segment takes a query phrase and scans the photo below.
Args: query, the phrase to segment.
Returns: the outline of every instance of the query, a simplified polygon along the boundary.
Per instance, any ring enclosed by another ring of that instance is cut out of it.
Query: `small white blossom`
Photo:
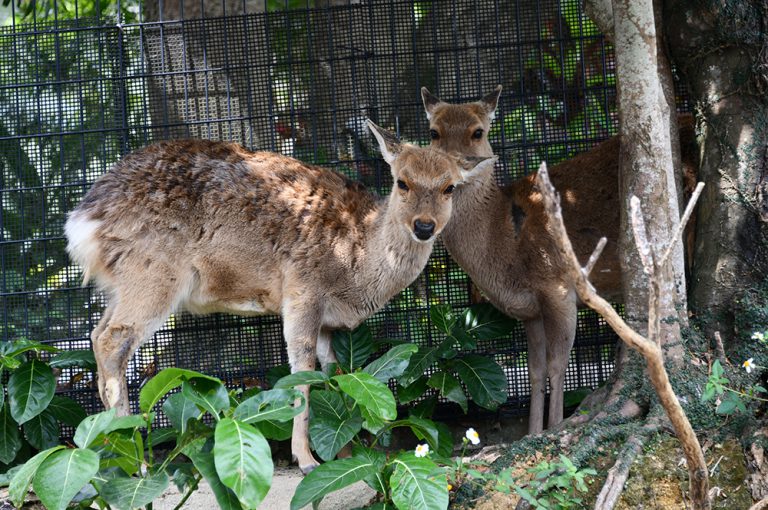
[[[416,446],[415,452],[415,456],[418,457],[425,457],[427,456],[429,452],[429,448],[428,444],[420,444]]]
[[[751,337],[753,340],[764,341],[766,340],[765,336],[763,332],[754,332]]]
[[[474,445],[478,445],[480,442],[479,434],[476,432],[474,428],[468,428],[465,434],[465,437]]]
[[[755,366],[753,362],[753,358],[750,358],[742,363],[742,367],[745,368],[745,369],[748,374],[752,372],[753,369],[754,371]]]

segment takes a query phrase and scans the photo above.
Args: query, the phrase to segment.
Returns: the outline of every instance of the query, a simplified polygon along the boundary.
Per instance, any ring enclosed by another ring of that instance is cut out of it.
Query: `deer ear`
[[[428,120],[430,120],[437,106],[439,106],[442,102],[441,100],[432,94],[430,92],[426,87],[421,87],[421,94],[426,114]]]
[[[402,145],[395,135],[389,131],[377,125],[369,119],[365,119],[369,128],[378,141],[382,156],[387,163],[391,165],[402,150]]]
[[[492,172],[498,156],[493,156],[489,157],[461,156],[458,161],[462,178],[462,182],[466,182],[471,180],[488,171]]]
[[[484,109],[491,120],[495,117],[495,113],[497,108],[498,102],[502,89],[502,85],[497,85],[497,87],[491,92],[481,98],[479,102]]]

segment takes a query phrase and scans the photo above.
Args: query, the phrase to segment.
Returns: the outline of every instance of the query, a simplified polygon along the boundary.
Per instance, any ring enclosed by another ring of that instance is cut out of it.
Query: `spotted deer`
[[[392,134],[369,122],[396,184],[388,197],[378,198],[338,173],[271,152],[250,152],[237,144],[198,140],[160,142],[127,155],[95,183],[64,225],[71,257],[84,269],[84,281],[92,279],[107,293],[109,303],[91,336],[98,368],[98,387],[103,404],[123,415],[130,412],[125,373],[131,355],[175,312],[185,310],[194,313],[281,314],[291,371],[315,370],[317,357],[323,367],[336,360],[331,345],[331,330],[355,327],[415,279],[426,265],[435,239],[450,219],[453,188],[462,180],[493,166],[494,157],[460,158],[434,148],[422,148],[400,143]],[[308,446],[308,407],[293,421],[292,454],[305,474],[318,465]],[[309,387],[299,387],[308,403]]]
[[[561,269],[563,265],[535,184],[535,174],[518,179],[505,187],[498,186],[490,167],[457,186],[453,197],[454,213],[440,236],[448,251],[492,304],[505,313],[523,322],[527,337],[529,378],[531,387],[529,434],[543,431],[547,376],[550,384],[548,427],[562,422],[564,380],[577,325],[577,295]],[[620,203],[618,193],[619,137],[613,137],[586,152],[553,167],[549,171],[552,182],[561,195],[564,221],[576,254],[584,265],[601,236],[605,236],[608,242],[589,279],[604,298],[621,299],[621,271],[618,253]],[[499,87],[475,103],[447,104],[422,87],[422,97],[430,127],[431,145],[445,151],[488,157],[494,153],[487,138],[501,91]],[[692,120],[683,117],[681,124],[681,143],[686,172],[692,171],[695,152]]]

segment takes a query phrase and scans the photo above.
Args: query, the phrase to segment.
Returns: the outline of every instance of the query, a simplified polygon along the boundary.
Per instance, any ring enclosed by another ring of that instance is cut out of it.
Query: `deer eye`
[[[436,140],[440,138],[440,136],[438,132],[436,130],[432,129],[430,131],[430,136],[432,140]]]
[[[475,130],[471,137],[474,139],[481,139],[483,135],[484,132],[483,129],[479,129]]]
[[[455,186],[453,185],[448,185],[443,192],[444,194],[448,195],[452,194],[455,188]]]
[[[401,180],[397,180],[397,185],[399,189],[406,191],[410,190],[409,189],[408,185],[403,181]]]

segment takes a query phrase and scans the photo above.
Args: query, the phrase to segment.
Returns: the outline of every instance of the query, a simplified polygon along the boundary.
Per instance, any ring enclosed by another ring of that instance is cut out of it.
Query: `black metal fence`
[[[490,137],[500,159],[496,174],[502,183],[534,169],[542,159],[554,163],[586,149],[616,132],[613,55],[592,23],[583,14],[579,0],[338,1],[164,0],[109,2],[105,0],[12,0],[0,13],[0,257],[1,340],[25,338],[51,343],[63,348],[89,348],[89,335],[104,308],[103,295],[80,285],[81,271],[67,260],[62,223],[93,181],[125,153],[159,139],[187,137],[235,140],[248,147],[278,151],[333,168],[358,179],[381,194],[388,191],[391,179],[360,122],[367,117],[418,143],[428,143],[427,124],[418,92],[422,84],[447,101],[474,100],[500,83],[505,87]],[[134,390],[159,367],[180,366],[216,375],[234,385],[263,378],[266,369],[287,362],[279,317],[246,318],[220,315],[196,317],[177,313],[139,352],[129,367],[129,383]],[[423,276],[368,322],[377,336],[429,343],[433,335],[427,308],[438,301],[466,307],[470,298],[467,277],[438,245]],[[580,312],[577,337],[565,388],[593,387],[605,380],[612,368],[615,338],[604,323],[591,313]],[[523,328],[509,337],[481,344],[477,351],[492,354],[508,373],[509,409],[524,410],[529,394]],[[65,373],[61,384],[89,407],[97,402],[93,381],[70,379]]]

